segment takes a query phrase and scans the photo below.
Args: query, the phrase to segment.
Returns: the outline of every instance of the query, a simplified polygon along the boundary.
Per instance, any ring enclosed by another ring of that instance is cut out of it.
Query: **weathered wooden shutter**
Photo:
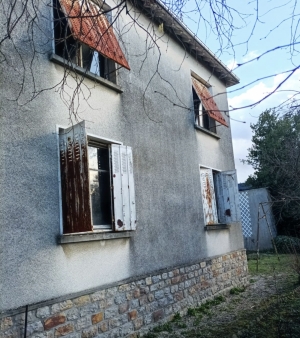
[[[87,140],[84,121],[67,129],[60,130],[59,134],[60,146],[61,181],[62,191],[63,233],[70,233],[92,231],[90,200],[89,188],[88,167]]]
[[[216,203],[213,178],[212,170],[211,169],[201,168],[200,166],[200,172],[201,188],[203,208],[205,221],[205,224],[209,225],[212,224],[217,224],[218,222],[218,217]]]
[[[231,171],[226,171],[215,174],[215,178],[217,197],[219,218],[221,223],[226,223],[240,222],[241,219],[240,214],[238,188],[236,170],[229,170]]]
[[[135,208],[134,187],[133,174],[132,151],[130,147],[120,145],[112,144],[112,165],[113,187],[114,220],[115,230],[117,231],[134,230],[136,226],[136,213]]]

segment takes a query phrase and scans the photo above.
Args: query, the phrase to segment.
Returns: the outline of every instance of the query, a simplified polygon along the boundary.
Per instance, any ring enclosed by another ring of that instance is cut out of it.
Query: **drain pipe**
[[[24,333],[24,338],[28,337],[27,336],[27,328],[28,312],[28,305],[26,305],[25,310],[25,318]]]

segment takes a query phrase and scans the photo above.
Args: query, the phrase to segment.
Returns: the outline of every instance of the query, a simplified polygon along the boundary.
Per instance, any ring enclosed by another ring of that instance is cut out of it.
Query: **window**
[[[72,63],[88,71],[116,83],[116,63],[125,68],[130,69],[127,61],[115,36],[111,24],[112,20],[108,5],[103,4],[101,8],[91,1],[87,0],[53,0],[54,18],[55,52],[57,55],[67,60],[67,62]],[[102,14],[104,10],[107,14]]]
[[[202,199],[205,225],[226,224],[237,222],[240,222],[240,213],[238,195],[238,191],[236,171],[233,170],[221,172],[200,166],[200,175]]]
[[[217,122],[220,124],[229,127],[225,119],[222,114],[219,110],[213,98],[210,94],[206,86],[203,85],[200,81],[193,77],[192,78],[192,88],[194,108],[195,118],[195,125],[201,127],[210,131],[216,133]]]
[[[201,101],[193,88],[192,90],[193,92],[194,112],[195,114],[195,123],[196,125],[204,128],[212,132],[216,133],[216,121],[209,116]]]
[[[63,230],[63,234],[72,233],[85,232],[103,229],[110,229],[116,231],[135,230],[136,226],[135,196],[134,191],[133,166],[132,149],[129,147],[112,143],[92,137],[86,135],[85,125],[84,121],[67,129],[60,129],[59,135],[60,149],[61,186],[62,196]]]

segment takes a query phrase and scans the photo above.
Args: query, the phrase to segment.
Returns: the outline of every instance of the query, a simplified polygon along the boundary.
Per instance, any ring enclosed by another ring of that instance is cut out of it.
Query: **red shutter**
[[[85,131],[85,126],[84,121],[68,129],[60,130],[59,136],[60,142],[60,152],[62,196],[63,225],[64,233],[70,233],[92,231],[89,187],[88,170],[87,138]]]
[[[98,6],[86,0],[85,1],[79,0],[59,0],[60,3],[66,17],[67,17],[68,23],[74,38],[100,53],[104,56],[114,61],[129,70],[130,68],[128,63],[117,40],[112,28],[106,17]]]
[[[192,77],[192,81],[193,87],[202,103],[207,112],[210,117],[218,122],[223,125],[228,127],[228,125],[225,119],[222,114],[219,110],[216,103],[212,97],[211,96],[207,88],[199,81]]]

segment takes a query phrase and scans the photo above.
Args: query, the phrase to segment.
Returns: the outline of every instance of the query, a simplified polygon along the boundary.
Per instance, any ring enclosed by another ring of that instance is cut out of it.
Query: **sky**
[[[286,1],[282,0],[257,0],[248,2],[235,0],[227,0],[226,3],[243,15],[243,20],[235,13],[233,23],[236,27],[230,40],[234,45],[233,49],[223,44],[221,51],[219,41],[211,28],[203,21],[213,22],[213,16],[206,0],[199,2],[204,5],[197,12],[193,12],[194,0],[189,0],[187,6],[187,12],[183,20],[194,33],[240,78],[240,84],[227,89],[229,102],[235,161],[239,183],[244,182],[253,171],[252,167],[242,163],[240,159],[246,159],[247,151],[251,146],[252,131],[250,127],[250,123],[257,123],[259,114],[267,109],[275,107],[284,102],[295,94],[295,90],[300,90],[300,71],[296,71],[284,84],[280,86],[279,91],[274,94],[254,107],[241,109],[236,109],[255,103],[271,92],[286,78],[289,73],[281,73],[293,69],[300,64],[300,57],[296,49],[292,52],[290,48],[275,48],[294,42],[300,44],[298,28],[298,18],[300,14],[300,4],[297,6],[297,0]],[[256,58],[269,50],[273,51],[245,65],[243,63]],[[225,28],[221,35],[226,35],[230,30]],[[199,12],[201,17],[199,25]],[[263,77],[274,75],[265,79]],[[246,121],[242,123],[237,121]]]

